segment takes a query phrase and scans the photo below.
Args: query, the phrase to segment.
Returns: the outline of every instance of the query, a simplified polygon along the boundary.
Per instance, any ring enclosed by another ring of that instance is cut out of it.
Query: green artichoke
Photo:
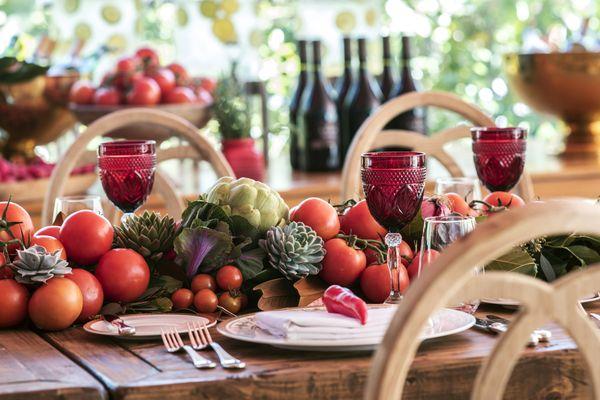
[[[209,189],[206,195],[206,201],[219,205],[229,215],[238,215],[243,217],[258,230],[261,235],[273,226],[281,226],[287,222],[289,213],[289,209],[286,203],[277,192],[264,183],[247,178],[236,179],[231,177],[222,177]]]
[[[319,273],[322,267],[320,263],[324,259],[325,252],[323,239],[319,237],[313,229],[301,222],[292,222],[283,227],[273,227],[267,231],[266,239],[260,240],[259,244],[266,251],[269,265],[280,272],[289,280],[293,281],[311,275],[315,275]]]

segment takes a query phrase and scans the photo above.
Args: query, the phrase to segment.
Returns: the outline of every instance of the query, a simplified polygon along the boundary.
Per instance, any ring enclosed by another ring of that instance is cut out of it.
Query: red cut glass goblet
[[[156,162],[155,142],[150,140],[146,141],[134,140],[124,140],[104,143],[98,147],[98,159],[99,173],[104,191],[113,204],[124,213],[121,221],[124,225],[128,218],[145,202],[153,187]]]
[[[422,200],[426,175],[426,155],[420,152],[402,151],[391,151],[389,152],[374,152],[364,153],[361,157],[361,172],[363,189],[370,212],[377,221],[388,230],[385,240],[388,250],[388,266],[390,270],[392,286],[387,303],[398,303],[402,297],[399,286],[400,246],[402,239],[400,230],[414,218],[418,211]]]
[[[515,127],[500,128],[496,127],[473,127],[471,131],[475,166],[479,178],[489,191],[509,191],[517,184],[522,174],[525,162],[527,130],[523,128]]]

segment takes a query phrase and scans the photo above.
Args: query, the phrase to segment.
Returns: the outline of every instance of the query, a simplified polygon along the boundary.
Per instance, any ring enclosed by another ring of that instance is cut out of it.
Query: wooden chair
[[[591,398],[600,399],[600,331],[590,319],[577,300],[598,291],[600,285],[600,264],[571,273],[549,284],[535,278],[511,272],[491,272],[475,276],[471,272],[475,267],[484,265],[519,244],[536,237],[574,232],[600,235],[600,209],[598,205],[571,199],[529,204],[524,207],[496,216],[477,227],[474,232],[450,246],[428,267],[420,278],[413,283],[399,307],[375,356],[366,391],[365,398],[371,400],[401,399],[406,377],[420,342],[419,335],[429,316],[437,309],[461,300],[486,297],[516,299],[523,305],[507,332],[499,337],[497,344],[477,375],[471,398],[478,400],[500,400],[516,363],[532,331],[553,319],[569,333],[577,345],[584,361],[593,393]]]
[[[453,94],[441,92],[414,92],[397,97],[385,103],[363,123],[354,138],[345,159],[342,174],[341,199],[359,198],[361,193],[360,172],[360,157],[362,153],[383,147],[392,146],[400,146],[427,153],[431,157],[437,159],[452,176],[463,176],[462,171],[452,157],[444,148],[444,144],[463,138],[470,138],[469,127],[462,125],[444,130],[431,136],[425,136],[417,132],[398,130],[383,130],[387,123],[400,114],[417,107],[431,106],[455,112],[477,126],[495,126],[494,122],[485,114],[472,104],[467,103]],[[525,171],[516,189],[526,201],[532,200],[534,195],[531,179]]]
[[[45,226],[51,223],[54,201],[62,194],[70,172],[77,166],[96,162],[96,151],[86,150],[92,140],[116,129],[136,123],[150,123],[159,125],[171,130],[187,141],[190,145],[184,145],[163,150],[157,149],[157,163],[168,160],[190,158],[197,160],[205,160],[211,165],[218,177],[225,176],[234,176],[232,169],[222,154],[218,151],[202,136],[198,132],[197,128],[187,121],[170,113],[146,108],[132,108],[111,113],[93,122],[87,129],[69,148],[54,170],[50,180],[49,188],[45,196],[42,214],[42,222]],[[180,216],[185,206],[183,200],[170,180],[157,169],[153,191],[161,194],[165,201],[168,213],[174,216]]]

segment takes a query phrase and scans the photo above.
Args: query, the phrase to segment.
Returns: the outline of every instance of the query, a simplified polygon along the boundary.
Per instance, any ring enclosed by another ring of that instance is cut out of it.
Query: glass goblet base
[[[387,260],[388,267],[391,275],[391,286],[390,295],[385,303],[390,304],[397,304],[401,302],[403,297],[402,293],[400,291],[400,273],[399,266],[402,266],[401,262],[400,247],[402,240],[402,235],[399,233],[388,232],[385,237],[385,242],[388,247]]]

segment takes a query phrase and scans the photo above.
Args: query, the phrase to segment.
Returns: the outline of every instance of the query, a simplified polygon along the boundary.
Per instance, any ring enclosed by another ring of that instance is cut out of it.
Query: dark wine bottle
[[[344,70],[342,76],[337,79],[336,86],[336,92],[337,94],[336,103],[338,111],[338,116],[342,115],[344,102],[347,97],[348,93],[352,86],[354,78],[352,64],[352,45],[351,38],[346,36],[343,41]]]
[[[290,128],[290,159],[292,167],[295,171],[301,169],[298,153],[298,114],[301,104],[302,96],[306,88],[308,82],[307,55],[307,40],[298,40],[298,50],[300,61],[300,71],[296,88],[290,102],[289,110]]]
[[[416,108],[397,115],[386,127],[386,129],[408,130],[427,134],[426,119],[426,112],[425,108]],[[410,45],[410,38],[406,36],[402,36],[401,69],[401,78],[392,97],[400,96],[407,93],[418,91],[417,85],[412,76],[410,65],[411,52]]]
[[[392,68],[392,58],[390,48],[390,40],[389,36],[382,36],[383,50],[383,69],[380,81],[380,85],[382,94],[382,102],[386,101],[393,97],[393,93],[396,88],[396,84],[394,74]]]
[[[312,73],[313,77],[310,81],[302,97],[301,107],[297,117],[299,122],[298,137],[300,164],[305,171],[331,171],[339,168],[339,151],[338,146],[339,136],[338,117],[335,103],[331,94],[331,88],[321,71],[321,45],[320,41],[313,41],[313,69]]]
[[[341,134],[341,155],[343,160],[350,145],[356,133],[362,124],[369,116],[380,104],[381,93],[379,88],[368,71],[366,49],[366,39],[360,38],[358,41],[358,47],[359,69],[357,78],[347,96],[344,105],[343,117],[347,123],[344,122],[344,128]]]

